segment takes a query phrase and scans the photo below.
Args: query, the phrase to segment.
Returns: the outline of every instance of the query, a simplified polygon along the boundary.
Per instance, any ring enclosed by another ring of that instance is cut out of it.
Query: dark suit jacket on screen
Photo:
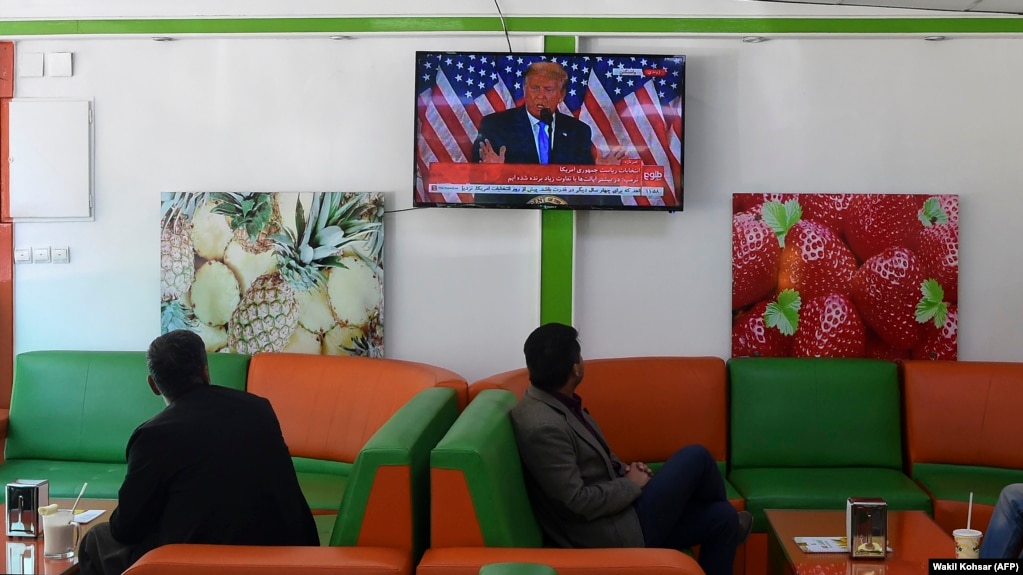
[[[505,163],[538,164],[539,160],[532,128],[528,113],[524,107],[518,107],[487,115],[482,119],[477,137],[473,147],[473,162],[480,162],[480,150],[484,139],[488,140],[496,153],[502,146],[506,146]],[[549,160],[549,164],[593,164],[591,130],[588,125],[568,115],[556,111],[554,124],[553,147]]]
[[[610,451],[596,422],[584,411],[584,416],[595,431],[595,435],[556,397],[530,385],[511,415],[533,508],[549,542],[561,547],[586,548],[609,547],[644,547],[644,538],[637,514],[632,504],[642,493],[641,488],[628,479],[617,475],[613,461],[617,461],[621,469],[626,468]]]
[[[111,534],[120,542],[131,546],[132,562],[152,548],[171,543],[202,543],[268,545],[318,545],[317,530],[307,503],[300,490],[293,465],[275,413],[266,399],[241,391],[211,385],[192,388],[134,431],[127,445],[127,474],[119,492],[118,508],[110,516]]]

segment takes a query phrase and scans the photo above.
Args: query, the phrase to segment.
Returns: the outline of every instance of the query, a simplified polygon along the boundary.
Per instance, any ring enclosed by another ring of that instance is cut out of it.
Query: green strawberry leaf
[[[943,289],[935,279],[930,278],[921,283],[921,292],[923,296],[916,306],[915,318],[918,323],[925,323],[932,320],[936,328],[941,328],[945,323],[947,317],[948,305],[943,301],[944,295]]]
[[[764,313],[765,326],[776,328],[784,335],[792,336],[798,328],[799,310],[801,306],[801,299],[798,291],[787,289],[779,293],[777,300],[768,304]]]
[[[924,227],[930,227],[937,224],[948,223],[948,215],[941,206],[939,199],[936,197],[930,197],[924,203],[922,209],[918,211],[918,217]]]
[[[764,203],[762,207],[762,215],[763,221],[777,234],[780,247],[784,248],[785,244],[785,237],[787,233],[801,218],[802,210],[800,205],[796,199],[792,199],[787,201],[783,204],[777,201],[769,201]]]

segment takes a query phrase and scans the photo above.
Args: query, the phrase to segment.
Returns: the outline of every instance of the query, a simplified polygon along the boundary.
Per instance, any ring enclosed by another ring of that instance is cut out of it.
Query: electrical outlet
[[[52,263],[57,264],[64,264],[69,263],[69,247],[53,247],[51,250],[51,257]]]
[[[32,248],[15,248],[14,253],[14,259],[15,263],[32,263]]]
[[[49,263],[50,259],[50,250],[49,245],[45,247],[32,247],[32,259],[33,263]]]

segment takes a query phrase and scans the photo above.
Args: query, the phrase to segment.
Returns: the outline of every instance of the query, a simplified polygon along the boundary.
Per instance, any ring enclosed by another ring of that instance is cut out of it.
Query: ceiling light
[[[154,37],[150,38],[154,41],[161,42],[168,42],[176,40],[172,37],[164,36],[156,36],[158,37]]]
[[[768,38],[761,36],[746,36],[741,39],[745,43],[759,43],[764,42],[768,40]]]
[[[354,39],[354,36],[344,35],[332,35],[328,37],[328,39],[333,40],[349,40]]]
[[[926,41],[943,41],[949,38],[945,37],[947,36],[939,35],[932,35],[930,36],[925,36],[924,39]]]

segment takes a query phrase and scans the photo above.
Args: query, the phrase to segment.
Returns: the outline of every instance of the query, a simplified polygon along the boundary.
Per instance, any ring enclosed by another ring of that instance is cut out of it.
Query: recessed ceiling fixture
[[[328,37],[328,39],[333,40],[350,40],[354,39],[354,36],[344,35],[332,35]]]
[[[925,36],[924,39],[926,41],[943,41],[949,39],[945,36],[941,35],[933,35],[929,36]]]
[[[761,36],[745,36],[741,39],[745,43],[759,43],[764,42],[768,40],[768,38]]]
[[[150,38],[154,41],[161,42],[168,42],[176,40],[172,37],[166,36],[157,36]]]

